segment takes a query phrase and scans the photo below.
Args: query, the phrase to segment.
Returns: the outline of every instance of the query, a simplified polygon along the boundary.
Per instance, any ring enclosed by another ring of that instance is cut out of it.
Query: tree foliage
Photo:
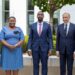
[[[69,5],[75,4],[75,0],[31,0],[33,1],[33,5],[37,5],[39,8],[40,9],[43,11],[47,11],[48,12],[52,11],[52,12],[56,11],[56,10],[61,8],[62,7],[67,4],[71,4]]]

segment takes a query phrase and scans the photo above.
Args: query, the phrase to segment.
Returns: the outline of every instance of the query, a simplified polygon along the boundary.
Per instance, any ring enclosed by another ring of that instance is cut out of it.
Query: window
[[[31,11],[29,11],[28,14],[28,25],[30,26],[34,21],[34,13]]]
[[[32,0],[28,0],[28,5],[27,14],[27,18],[28,22],[27,20],[28,24],[28,32],[29,34],[30,26],[34,21],[34,6],[32,4]]]
[[[34,8],[34,6],[32,4],[32,0],[28,0],[28,10],[33,10]]]
[[[9,16],[9,0],[4,0],[3,5],[4,3],[3,12],[3,21],[4,25],[5,25]]]
[[[31,25],[34,21],[34,6],[32,4],[32,0],[28,0],[28,25]]]

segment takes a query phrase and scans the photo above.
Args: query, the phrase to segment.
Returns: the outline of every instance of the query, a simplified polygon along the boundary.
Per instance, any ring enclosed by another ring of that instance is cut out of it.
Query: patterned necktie
[[[40,36],[42,31],[41,28],[42,26],[40,22],[39,25],[39,36]]]
[[[64,29],[65,35],[66,37],[67,33],[67,24],[66,24]]]

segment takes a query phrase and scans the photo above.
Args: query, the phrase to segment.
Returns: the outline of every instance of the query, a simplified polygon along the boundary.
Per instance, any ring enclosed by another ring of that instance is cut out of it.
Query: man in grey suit
[[[56,50],[57,57],[58,55],[60,58],[60,75],[66,75],[66,63],[67,65],[67,75],[72,75],[73,63],[75,55],[75,24],[71,23],[70,20],[70,14],[68,13],[64,13],[63,16],[63,22],[65,23],[61,23],[63,24],[58,25],[57,33],[57,37],[56,48],[57,52]]]

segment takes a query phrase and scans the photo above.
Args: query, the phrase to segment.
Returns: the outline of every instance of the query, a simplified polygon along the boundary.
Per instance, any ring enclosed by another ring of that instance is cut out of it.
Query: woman
[[[3,45],[2,50],[2,69],[6,71],[6,75],[11,75],[11,71],[13,71],[13,75],[18,75],[18,70],[23,67],[23,63],[22,50],[21,46],[22,46],[24,39],[24,35],[21,29],[20,28],[15,26],[16,22],[16,18],[14,17],[9,17],[8,20],[8,26],[4,26],[2,29],[1,33],[0,37],[1,35],[0,39]]]

